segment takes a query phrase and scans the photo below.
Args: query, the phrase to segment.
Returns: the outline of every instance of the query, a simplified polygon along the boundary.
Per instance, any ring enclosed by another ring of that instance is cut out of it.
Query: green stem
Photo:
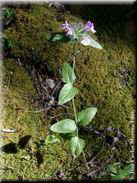
[[[73,73],[75,69],[75,53],[76,45],[76,41],[73,46],[73,56],[72,54],[73,58]],[[77,125],[78,121],[76,111],[75,102],[74,101],[74,97],[72,100],[73,107],[75,118],[75,122]],[[84,151],[82,149],[82,152],[86,165],[87,170],[89,171],[89,169],[86,158]],[[78,126],[76,129],[76,134],[78,138]]]
[[[72,54],[73,58],[73,72],[75,68],[75,53],[76,45],[76,41],[73,46],[73,56]],[[73,107],[75,117],[75,121],[77,125],[77,120],[78,122],[77,117],[75,104],[74,99],[73,97],[72,101]],[[77,135],[78,137],[78,127],[76,130]]]
[[[75,68],[75,57],[73,55],[73,72]]]
[[[74,98],[72,100],[74,113],[75,117],[75,121],[77,125],[77,120],[78,122],[77,118],[76,109],[75,105]],[[78,126],[76,130],[77,138],[78,136]]]
[[[73,73],[75,69],[75,53],[76,45],[76,41],[73,46],[73,56],[72,54],[73,58]],[[78,121],[76,111],[75,102],[74,101],[74,97],[72,100],[73,107],[75,118],[75,122],[77,125]],[[82,152],[86,165],[88,172],[89,170],[89,169],[86,158],[84,151],[82,149]],[[76,129],[76,134],[78,138],[78,126]]]
[[[76,122],[77,124],[77,120],[76,109],[74,99],[74,97],[72,100],[74,113]]]

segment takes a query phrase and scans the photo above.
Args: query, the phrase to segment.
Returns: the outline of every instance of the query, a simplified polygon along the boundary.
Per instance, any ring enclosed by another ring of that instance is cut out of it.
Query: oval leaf
[[[84,147],[85,147],[85,143],[84,140],[75,136],[76,137],[72,137],[71,140],[70,144],[71,152],[74,157],[78,157],[81,153],[82,152]]]
[[[65,63],[64,65],[63,63],[62,73],[63,81],[66,83],[72,83],[72,85],[75,81],[76,77],[74,72],[72,68],[69,64]]]
[[[54,33],[50,34],[49,38],[48,39],[49,41],[56,42],[61,42],[66,43],[70,41],[70,38],[65,34],[67,33],[61,32],[63,33],[58,32],[56,33]]]
[[[102,46],[96,41],[90,37],[90,46],[100,49],[102,49]]]
[[[108,166],[107,170],[111,173],[112,173],[116,175],[117,174],[117,170],[115,166],[113,165],[108,165]]]
[[[88,108],[84,110],[83,110],[77,114],[78,122],[79,125],[85,126],[89,124],[89,123],[94,117],[97,111],[97,108],[95,107],[92,107]]]
[[[74,121],[70,119],[66,119],[61,121],[60,121],[52,125],[50,128],[51,131],[59,133],[71,133],[75,131],[76,130],[76,126],[75,121]]]
[[[77,88],[73,87],[71,83],[67,83],[69,84],[65,84],[63,88],[61,90],[59,96],[59,103],[58,101],[59,105],[62,105],[74,98],[76,94],[77,96],[78,92]]]
[[[134,165],[132,164],[127,165],[124,169],[124,174],[127,176],[134,172]]]
[[[112,180],[122,180],[126,177],[125,176],[124,174],[118,174],[120,175],[112,176]]]

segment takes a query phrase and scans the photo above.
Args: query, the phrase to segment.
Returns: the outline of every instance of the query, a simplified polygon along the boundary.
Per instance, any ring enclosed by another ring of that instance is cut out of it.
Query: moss
[[[91,125],[95,126],[100,129],[109,127],[110,126],[117,128],[129,138],[131,137],[130,118],[132,112],[135,105],[134,97],[135,93],[135,47],[131,33],[127,34],[127,28],[123,34],[127,37],[128,43],[124,41],[116,26],[113,26],[113,32],[111,29],[103,32],[103,36],[99,35],[98,39],[103,48],[101,51],[94,48],[86,47],[78,45],[79,54],[76,57],[76,71],[77,81],[75,85],[79,90],[79,94],[76,98],[76,106],[78,111],[89,106],[96,106],[98,110],[96,117],[92,121]],[[70,55],[70,51],[72,48],[72,44],[49,43],[47,40],[47,34],[51,32],[60,31],[59,26],[65,19],[69,22],[82,21],[78,16],[74,16],[70,14],[65,14],[62,20],[58,21],[54,19],[55,11],[49,7],[38,5],[32,5],[28,12],[19,6],[14,9],[16,16],[16,22],[13,26],[6,29],[4,33],[11,38],[12,42],[10,57],[16,59],[20,58],[24,62],[30,61],[33,63],[41,61],[41,63],[46,62],[49,71],[53,71],[53,77],[60,77],[59,70],[62,63],[67,62],[71,63]],[[9,134],[11,140],[17,143],[20,137],[31,132],[33,137],[32,144],[37,141],[45,137],[44,127],[45,129],[51,121],[47,118],[41,117],[41,114],[33,114],[25,112],[25,110],[35,110],[28,99],[35,95],[35,91],[30,80],[26,79],[26,72],[21,69],[15,64],[15,60],[12,60],[6,63],[8,82],[9,87],[5,93],[7,100],[6,104],[7,116],[5,124],[9,124],[13,128],[18,128],[19,132],[17,136]],[[36,168],[36,158],[34,157],[28,162],[24,161],[26,167],[32,166],[38,176],[45,177],[44,173],[47,172],[46,175],[50,177],[55,173],[57,169],[63,169],[68,177],[76,178],[72,170],[74,170],[83,173],[85,170],[79,163],[82,161],[81,156],[71,168],[67,163],[71,161],[71,159],[68,149],[67,145],[58,145],[47,147],[51,150],[40,150],[45,159],[41,165],[41,169]],[[116,157],[112,160],[115,162],[121,159],[125,160],[129,160],[131,155],[130,148],[128,149],[125,144],[121,144],[119,148],[116,152]],[[90,141],[87,137],[87,144],[91,143],[85,149],[87,155],[90,154],[89,158],[100,149],[100,145],[94,137]],[[106,147],[99,159],[107,160],[112,152],[110,147],[107,152]],[[7,162],[8,166],[10,162],[23,166],[21,162],[16,163],[16,161],[18,155],[9,155]],[[7,172],[5,177],[10,177],[17,178],[18,175],[14,171],[9,174]],[[28,178],[35,178],[35,174],[25,175],[24,174],[22,169],[21,175]],[[62,110],[56,109],[51,114],[55,115]],[[69,111],[72,111],[72,105],[69,103],[67,104]],[[59,165],[62,157],[63,157],[64,164]],[[115,33],[119,34],[115,40]],[[24,110],[24,112],[16,109],[20,108]],[[49,130],[45,131],[48,135]]]
[[[32,113],[36,110],[32,104],[32,97],[34,97],[36,93],[33,84],[26,71],[22,67],[15,63],[15,59],[4,60],[5,71],[4,82],[4,88],[5,104],[4,108],[5,112],[5,117],[4,128],[16,129],[16,133],[9,133],[2,134],[3,141],[4,145],[3,149],[5,153],[3,155],[4,164],[6,169],[3,174],[3,179],[32,179],[51,178],[59,169],[64,171],[69,167],[65,166],[67,165],[71,159],[67,142],[66,143],[49,145],[43,149],[39,149],[37,144],[40,145],[40,141],[45,139],[49,132],[47,129],[48,127],[49,119],[42,113]],[[21,139],[26,139],[24,138],[29,135],[30,139],[24,148],[20,148]],[[40,155],[43,159],[43,160],[39,168],[38,164],[38,155],[37,155],[39,151],[41,151]],[[6,150],[9,146],[10,149]]]
[[[70,47],[66,45],[51,43],[48,42],[47,39],[48,34],[52,32],[56,32],[60,31],[60,24],[64,21],[63,19],[60,23],[54,18],[55,12],[48,7],[46,6],[34,5],[32,9],[29,11],[25,11],[24,9],[20,8],[19,7],[14,10],[16,15],[16,22],[14,26],[9,28],[5,30],[5,33],[10,40],[12,40],[11,57],[20,58],[25,62],[29,61],[36,62],[40,61],[43,62],[47,62],[49,70],[56,69],[58,69],[60,64],[64,62],[67,58],[69,54]],[[73,16],[69,15],[69,20],[74,22],[79,20],[78,18]],[[64,55],[64,59],[60,59],[60,54]],[[64,18],[64,19],[68,18],[67,14]],[[68,54],[65,53],[67,52]]]
[[[5,82],[6,85],[12,88],[10,89],[12,89],[14,85],[14,91],[15,89],[14,93],[17,89],[17,93],[19,91],[23,93],[24,93],[24,95],[33,97],[34,96],[36,95],[36,92],[33,85],[32,80],[31,82],[30,78],[28,79],[29,76],[28,76],[26,71],[21,67],[20,67],[17,65],[15,60],[13,59],[8,59],[10,60],[5,60],[4,63],[5,69],[6,67],[5,74],[6,78],[7,76],[7,80]],[[12,94],[14,95],[15,94],[11,92],[11,94]]]
[[[69,168],[69,164],[71,160],[71,158],[69,154],[66,150],[66,148],[63,148],[62,150],[62,146],[67,147],[63,145],[67,144],[63,142],[63,144],[53,144],[52,146],[48,146],[44,148],[43,149],[39,154],[33,154],[28,151],[29,147],[28,148],[24,150],[20,150],[19,152],[14,155],[6,155],[5,162],[5,167],[8,167],[9,169],[10,170],[5,171],[3,180],[4,179],[21,179],[21,178],[26,180],[41,179],[49,179],[53,178],[58,171],[62,171],[67,172],[66,170]],[[40,158],[42,159],[42,163],[40,164],[38,164],[38,158]],[[11,171],[10,168],[10,166],[11,167]]]
[[[129,38],[128,32],[132,33],[130,32],[131,28],[132,30],[133,33],[134,31],[132,28],[134,26],[129,26],[129,22],[133,23],[135,14],[134,13],[134,8],[131,7],[133,6],[128,4],[124,5],[83,5],[83,6],[76,4],[78,5],[69,5],[68,8],[70,10],[73,15],[78,16],[84,19],[85,20],[89,20],[93,21],[97,30],[98,30],[97,33],[101,38],[108,41],[109,39],[112,41],[114,41],[120,38],[121,39],[130,47],[133,41],[136,41],[133,39]],[[104,37],[105,35],[107,32],[107,36],[108,37]]]

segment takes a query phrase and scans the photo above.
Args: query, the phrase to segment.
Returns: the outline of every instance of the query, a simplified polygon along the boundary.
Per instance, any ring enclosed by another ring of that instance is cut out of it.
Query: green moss
[[[11,90],[14,86],[14,90],[17,92],[19,91],[24,93],[27,96],[31,96],[31,97],[36,95],[36,92],[33,85],[32,80],[31,82],[30,78],[28,79],[29,76],[28,76],[26,71],[21,67],[19,67],[16,63],[14,59],[8,59],[10,60],[5,60],[4,63],[5,68],[6,68],[5,72],[5,76],[7,79],[5,82],[6,85],[10,87],[11,87]],[[15,94],[13,93],[12,93],[13,95]]]
[[[90,106],[96,106],[98,110],[96,117],[93,120],[91,124],[101,129],[111,126],[117,128],[129,138],[131,137],[130,118],[135,105],[133,95],[135,95],[135,47],[131,33],[127,34],[127,28],[124,33],[123,33],[129,41],[128,43],[124,41],[120,33],[115,40],[115,33],[119,33],[117,26],[113,26],[113,30],[104,31],[102,37],[99,33],[99,41],[103,48],[101,51],[94,48],[86,47],[78,45],[79,54],[76,57],[76,71],[77,81],[75,85],[79,88],[79,94],[76,98],[76,106],[78,111]],[[13,26],[6,29],[4,33],[12,39],[12,46],[10,56],[15,59],[19,58],[25,62],[29,61],[34,62],[46,62],[49,71],[53,71],[55,77],[60,77],[59,70],[62,63],[67,62],[71,63],[72,62],[69,58],[72,47],[71,43],[65,44],[47,42],[47,34],[51,32],[60,31],[59,25],[66,19],[69,22],[75,22],[82,19],[70,14],[65,14],[62,21],[58,21],[54,19],[55,11],[49,7],[38,5],[32,5],[32,8],[26,11],[20,7],[15,8],[16,18],[16,22]],[[19,132],[17,136],[11,134],[5,136],[10,136],[8,141],[13,141],[17,143],[20,137],[28,134],[32,134],[32,147],[35,141],[45,138],[45,134],[49,134],[49,130],[45,130],[51,121],[43,116],[42,114],[24,112],[28,110],[35,110],[30,101],[30,98],[35,95],[35,91],[31,82],[31,80],[26,79],[26,72],[21,68],[15,64],[15,61],[11,60],[5,63],[7,70],[6,75],[9,79],[5,82],[8,87],[5,92],[6,100],[5,108],[7,112],[6,113],[5,127],[9,126],[13,128],[17,128]],[[37,168],[36,158],[34,155],[30,161],[23,160],[17,161],[20,154],[12,155],[6,155],[5,158],[8,157],[7,162],[7,167],[12,161],[12,165],[15,166],[15,171],[18,166],[23,167],[27,167],[25,171],[22,169],[20,174],[26,178],[35,178],[35,175],[43,179],[45,175],[50,177],[59,169],[66,171],[66,176],[76,178],[73,172],[73,170],[83,173],[86,170],[78,163],[83,162],[81,156],[74,164],[68,165],[71,159],[67,145],[50,146],[45,150],[40,150],[43,155],[44,159],[40,169]],[[115,162],[121,159],[124,161],[131,159],[130,146],[128,149],[124,143],[119,146],[120,150],[116,150],[116,155],[113,160]],[[90,153],[90,158],[100,150],[100,140],[98,144],[97,139],[93,138],[90,139],[86,137],[87,144],[88,144],[85,150],[88,156]],[[111,148],[106,148],[100,156],[100,159],[107,160],[112,152],[111,153]],[[10,173],[6,172],[5,177],[10,178],[16,178],[20,175],[13,170]],[[51,114],[55,115],[62,110],[56,109]],[[70,102],[67,105],[70,112],[72,111],[72,106]],[[65,163],[60,163],[62,156]],[[32,173],[25,174],[23,171]],[[33,168],[28,171],[30,166]],[[36,147],[33,151],[37,151]],[[34,168],[35,174],[32,171]]]
[[[21,66],[17,65],[14,59],[4,60],[5,71],[4,82],[4,90],[5,104],[4,108],[5,112],[5,117],[4,128],[16,129],[16,133],[6,133],[2,134],[3,140],[4,145],[10,145],[11,144],[12,148],[10,148],[8,152],[4,151],[3,157],[5,168],[7,169],[3,174],[3,179],[21,179],[19,178],[28,179],[33,179],[50,178],[59,170],[64,170],[68,168],[66,165],[71,159],[67,142],[66,143],[49,145],[42,149],[38,148],[37,144],[40,144],[40,141],[45,139],[49,132],[48,128],[49,120],[43,113],[38,113],[32,112],[36,110],[32,104],[32,98],[36,93],[35,88],[34,90],[33,84],[26,71]],[[29,135],[30,139],[27,145],[22,149],[18,147],[22,138],[26,138],[25,136]],[[38,154],[37,156],[38,151],[41,151],[40,155],[43,159],[42,164],[38,167]],[[15,146],[11,143],[15,143]],[[15,154],[14,150],[17,151]]]
[[[62,171],[67,172],[68,167],[69,169],[69,164],[71,160],[71,158],[68,151],[66,151],[66,143],[63,142],[62,144],[54,144],[51,146],[48,145],[47,147],[43,148],[39,154],[36,154],[29,151],[30,150],[32,150],[28,147],[24,150],[20,150],[19,152],[14,155],[9,155],[9,154],[4,157],[5,161],[5,167],[11,168],[11,171],[10,169],[6,171],[5,171],[3,180],[4,179],[18,179],[22,178],[26,180],[40,179],[49,179],[53,178],[58,171]],[[38,158],[40,158],[42,159],[42,163],[40,164],[38,164]],[[61,147],[64,146],[64,148]],[[31,146],[32,148],[32,143]]]
[[[69,53],[70,49],[70,45],[68,48],[68,45],[63,45],[59,43],[58,44],[54,43],[49,43],[47,40],[47,35],[52,32],[60,31],[60,24],[64,21],[63,19],[60,23],[54,18],[55,12],[50,8],[46,6],[34,5],[32,9],[29,11],[25,11],[24,9],[20,8],[19,7],[14,10],[16,15],[16,22],[14,26],[9,28],[5,30],[5,34],[12,40],[12,46],[11,51],[10,53],[11,57],[20,58],[25,62],[29,61],[36,62],[40,61],[43,62],[47,62],[49,70],[56,69],[58,69],[60,64],[64,62],[64,60],[67,60]],[[65,15],[64,18],[65,19],[69,18],[70,21],[75,22],[79,20],[78,18],[70,15]],[[62,55],[63,53],[64,58],[60,58],[60,54]]]

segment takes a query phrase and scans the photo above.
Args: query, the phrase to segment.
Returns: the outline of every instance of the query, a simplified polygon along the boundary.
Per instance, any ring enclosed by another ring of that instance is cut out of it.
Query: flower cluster
[[[78,23],[77,25],[72,25],[67,23],[69,22],[65,21],[65,23],[61,25],[61,28],[65,31],[67,36],[68,36],[73,40],[80,40],[81,44],[86,45],[84,46],[90,45],[90,36],[87,34],[90,32],[94,33],[97,31],[94,28],[94,24],[89,21],[85,24],[85,26],[83,26],[83,25]]]

